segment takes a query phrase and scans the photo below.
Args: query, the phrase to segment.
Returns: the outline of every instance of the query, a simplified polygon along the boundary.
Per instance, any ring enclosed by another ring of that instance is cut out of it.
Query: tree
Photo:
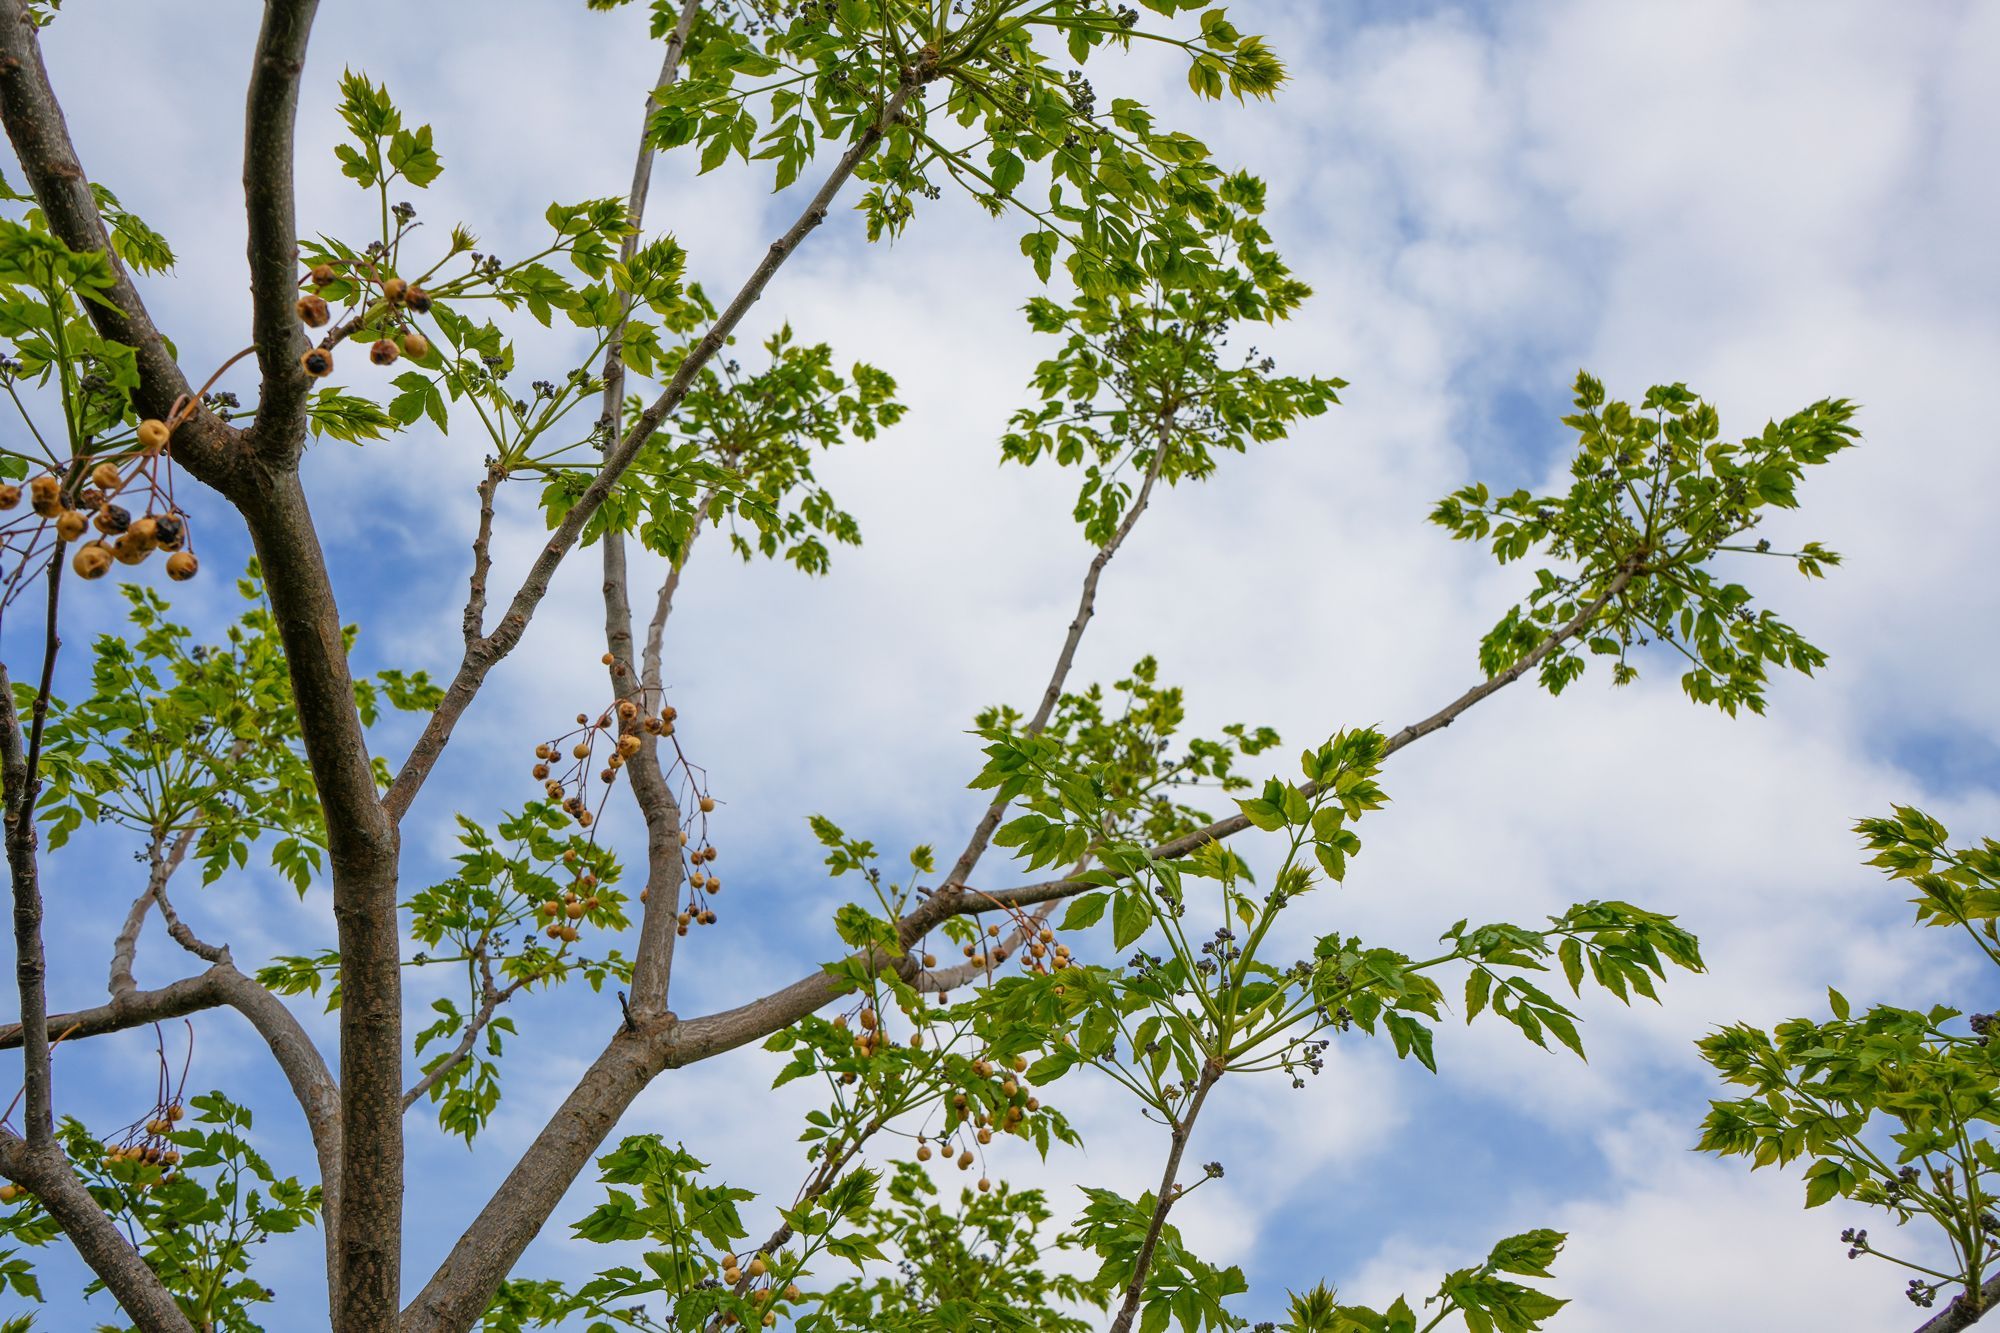
[[[1748,1095],[1714,1103],[1702,1126],[1700,1148],[1720,1155],[1747,1157],[1753,1169],[1812,1158],[1804,1174],[1807,1209],[1841,1198],[1884,1212],[1901,1228],[1919,1221],[1920,1244],[1949,1256],[1942,1262],[1898,1239],[1884,1245],[1864,1228],[1844,1228],[1839,1237],[1850,1258],[1874,1257],[1911,1272],[1905,1293],[1918,1308],[1932,1309],[1940,1295],[1959,1289],[1919,1333],[1949,1333],[1978,1323],[2000,1300],[1994,1253],[2000,1237],[2000,1159],[1988,1128],[2000,1118],[2000,1065],[1991,1046],[1994,1016],[1935,1003],[1921,1010],[1878,1004],[1857,1015],[1848,998],[1829,987],[1827,1020],[1792,1019],[1768,1032],[1739,1022],[1701,1041],[1702,1055],[1725,1081],[1749,1089]],[[1896,806],[1890,816],[1862,819],[1856,827],[1878,868],[1913,887],[1916,924],[1964,934],[1987,962],[2000,964],[2000,841],[1953,847],[1946,827],[1913,806]]]
[[[1849,403],[1828,398],[1735,443],[1696,393],[1669,383],[1628,404],[1578,376],[1571,483],[1558,494],[1460,489],[1432,515],[1452,536],[1546,564],[1479,647],[1479,683],[1402,730],[1335,729],[1277,776],[1251,778],[1279,737],[1254,724],[1183,738],[1182,697],[1147,659],[1109,688],[1069,680],[1105,571],[1161,487],[1188,484],[1335,405],[1341,382],[1230,352],[1231,334],[1289,316],[1308,296],[1265,230],[1263,185],[1092,80],[1137,42],[1183,54],[1196,96],[1271,97],[1284,79],[1279,57],[1205,0],[805,3],[654,3],[662,60],[626,195],[550,206],[545,249],[504,264],[461,225],[439,240],[389,188],[428,186],[449,150],[363,73],[340,79],[341,171],[380,203],[375,236],[300,238],[292,134],[315,5],[269,0],[248,81],[244,170],[252,344],[211,374],[186,373],[139,291],[171,270],[169,244],[86,175],[37,46],[50,6],[0,3],[0,112],[28,184],[0,232],[9,386],[34,434],[5,460],[6,598],[39,596],[43,616],[0,710],[21,1006],[22,1118],[0,1134],[8,1196],[0,1279],[32,1291],[28,1251],[62,1237],[142,1330],[252,1326],[251,1243],[314,1222],[325,1233],[331,1325],[344,1331],[539,1327],[1078,1328],[1094,1304],[1117,1330],[1237,1328],[1242,1275],[1193,1255],[1169,1215],[1221,1165],[1187,1166],[1204,1102],[1222,1078],[1310,1074],[1342,1034],[1381,1035],[1427,1067],[1448,982],[1467,1010],[1580,1052],[1576,1012],[1535,974],[1649,999],[1669,967],[1700,968],[1696,939],[1669,917],[1621,902],[1585,902],[1539,925],[1457,922],[1426,952],[1286,927],[1286,908],[1344,874],[1390,758],[1524,676],[1558,693],[1603,656],[1620,684],[1661,644],[1694,702],[1762,712],[1768,671],[1815,669],[1823,656],[1726,573],[1732,559],[1778,553],[1812,576],[1838,558],[1809,541],[1782,553],[1753,532],[1855,434]],[[870,841],[816,818],[831,873],[866,887],[835,915],[826,965],[731,1010],[685,1018],[668,1007],[677,941],[720,921],[711,788],[663,696],[673,599],[702,532],[813,573],[859,530],[814,475],[818,451],[892,427],[900,413],[891,374],[775,332],[751,369],[730,348],[748,312],[837,204],[853,196],[871,240],[898,236],[947,187],[1018,225],[1028,323],[1055,343],[1000,443],[1006,461],[1078,468],[1076,515],[1090,548],[1075,615],[1034,706],[981,712],[988,808],[947,867],[923,846],[892,868]],[[365,442],[430,428],[483,431],[489,442],[456,672],[358,675],[298,465],[313,439]],[[461,869],[440,885],[403,884],[402,840],[438,759],[542,604],[557,566],[593,545],[603,566],[605,689],[556,734],[521,741],[537,796],[516,810],[457,815]],[[433,1275],[403,1272],[404,1118],[421,1104],[471,1143],[502,1096],[509,1008],[576,979],[619,989],[623,1021]],[[109,1135],[55,1115],[51,1048],[223,1006],[249,1018],[294,1092],[320,1166],[316,1185],[280,1178],[243,1139],[250,1112],[163,1066],[157,1105]],[[652,1081],[757,1041],[788,1055],[781,1080],[824,1079],[829,1103],[808,1119],[814,1171],[753,1244],[747,1192],[713,1180],[688,1146],[613,1131]],[[181,473],[235,510],[255,546],[243,617],[220,644],[196,646],[161,594],[127,580],[133,632],[96,644],[83,698],[55,695],[62,609],[90,583],[163,552],[172,578],[197,577],[193,524],[172,498]],[[1045,1232],[1067,1205],[979,1177],[955,1204],[938,1200],[929,1162],[970,1170],[1001,1135],[1056,1152],[1075,1136],[1045,1095],[1082,1076],[1111,1079],[1160,1132],[1160,1185],[1136,1200],[1093,1187],[1066,1231]],[[117,932],[109,1003],[49,1014],[42,948],[41,863],[85,822],[125,830],[150,867]],[[801,209],[723,300],[688,277],[690,258],[645,215],[655,155],[679,150],[795,188]],[[1428,1309],[1345,1306],[1323,1285],[1294,1296],[1292,1330],[1538,1329],[1562,1302],[1517,1278],[1546,1278],[1563,1237],[1533,1230],[1444,1278]],[[333,916],[339,947],[246,970],[177,914],[167,890],[190,858],[212,882],[257,853]],[[577,1234],[633,1253],[574,1291],[514,1269],[569,1185],[594,1167],[606,1191]],[[550,533],[520,578],[493,589],[495,495],[534,482]],[[523,395],[508,382],[536,331],[560,320],[588,336],[589,356]],[[402,969],[439,963],[463,970],[466,1001],[406,1035]],[[137,987],[130,963],[153,914],[204,967],[157,991]],[[339,1048],[331,1069],[290,1007],[306,992],[338,1004]],[[626,557],[633,541],[672,562],[642,628]],[[598,834],[611,818],[644,825],[645,864],[630,877]],[[422,731],[400,765],[377,755],[383,710],[414,713]],[[994,889],[974,882],[995,847],[1053,878]],[[1280,862],[1263,886],[1232,840],[1256,830]],[[214,387],[236,360],[255,360],[253,407]],[[1044,1263],[1051,1246],[1089,1255],[1088,1277]],[[381,379],[334,388],[366,350]]]

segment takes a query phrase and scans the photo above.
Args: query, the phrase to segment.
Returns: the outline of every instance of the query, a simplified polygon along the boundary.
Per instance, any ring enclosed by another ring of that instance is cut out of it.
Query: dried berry
[[[401,338],[403,354],[413,359],[420,359],[426,356],[430,348],[427,338],[417,331],[406,331]]]
[[[403,292],[403,301],[407,308],[418,314],[428,313],[431,307],[431,299],[429,294],[419,287],[411,286]]]
[[[386,338],[375,341],[372,345],[369,352],[371,362],[378,366],[386,366],[394,363],[400,355],[400,349],[395,341]]]
[[[93,483],[107,492],[114,492],[122,486],[122,477],[117,465],[108,461],[97,464],[92,470],[90,476]]]
[[[331,374],[333,367],[333,358],[330,350],[322,348],[311,348],[300,357],[300,364],[307,374],[314,378],[323,378]]]
[[[309,327],[318,328],[326,325],[331,317],[328,304],[321,296],[310,294],[299,297],[295,309],[298,317],[302,323]]]
[[[195,576],[199,567],[197,557],[190,551],[178,551],[170,556],[166,563],[166,570],[170,578],[176,581],[185,581]]]
[[[77,575],[88,580],[102,577],[111,568],[112,556],[110,550],[101,543],[93,541],[79,548],[72,560],[72,568]]]
[[[155,451],[164,447],[168,442],[171,432],[165,422],[155,419],[147,419],[140,422],[136,432],[138,441],[143,448],[149,451]]]
[[[65,542],[77,540],[87,530],[88,520],[83,513],[75,510],[67,510],[59,514],[54,523],[58,537]]]

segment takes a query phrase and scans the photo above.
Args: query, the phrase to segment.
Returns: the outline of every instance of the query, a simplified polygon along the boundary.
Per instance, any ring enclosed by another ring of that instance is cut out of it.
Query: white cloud
[[[1146,651],[1189,690],[1195,725],[1273,721],[1295,747],[1337,726],[1410,721],[1472,683],[1475,642],[1524,584],[1422,524],[1430,501],[1473,475],[1527,484],[1560,468],[1562,388],[1585,363],[1627,395],[1678,378],[1713,396],[1736,434],[1829,393],[1859,399],[1869,442],[1812,480],[1796,529],[1850,554],[1824,587],[1760,573],[1757,590],[1835,656],[1824,681],[1776,690],[1771,718],[1731,723],[1685,704],[1663,659],[1624,693],[1593,676],[1557,702],[1516,687],[1395,761],[1350,885],[1301,906],[1301,919],[1414,949],[1459,915],[1530,920],[1580,897],[1619,896],[1677,912],[1703,936],[1712,973],[1670,982],[1663,1009],[1585,1005],[1591,1064],[1537,1052],[1501,1029],[1440,1032],[1441,1081],[1344,1045],[1307,1092],[1226,1085],[1201,1133],[1230,1171],[1177,1221],[1213,1258],[1246,1263],[1264,1301],[1324,1274],[1357,1295],[1424,1286],[1511,1226],[1562,1225],[1574,1233],[1556,1288],[1576,1301],[1559,1328],[1882,1327],[1910,1321],[1893,1274],[1840,1258],[1832,1211],[1801,1212],[1796,1181],[1687,1154],[1706,1088],[1689,1042],[1717,1022],[1811,1011],[1830,982],[1861,998],[1924,1000],[1978,985],[1939,942],[1908,931],[1896,895],[1857,862],[1847,824],[1893,799],[1921,798],[1966,834],[2000,825],[1989,671],[2000,637],[1986,571],[1999,449],[1979,395],[2000,347],[1990,240],[2000,193],[1985,162],[2000,119],[2000,20],[1990,8],[1904,12],[1868,6],[1549,3],[1342,19],[1328,6],[1266,7],[1297,82],[1277,106],[1189,110],[1223,153],[1271,177],[1274,233],[1319,295],[1294,325],[1259,336],[1289,369],[1346,375],[1346,405],[1193,491],[1165,496],[1111,569],[1077,677],[1109,679]],[[962,729],[978,706],[1038,691],[1088,553],[1066,516],[1071,479],[997,468],[992,440],[1041,349],[1012,312],[1027,289],[1004,226],[947,203],[892,249],[863,249],[840,217],[783,274],[758,314],[897,374],[913,410],[905,426],[828,459],[826,475],[869,539],[818,582],[700,549],[670,633],[670,670],[687,737],[726,802],[717,832],[733,871],[726,926],[682,953],[682,1012],[747,998],[771,970],[810,967],[847,885],[822,881],[799,819],[818,809],[896,854],[920,838],[953,852],[978,804],[960,788],[975,751]],[[622,190],[634,103],[655,61],[626,16],[544,33],[532,7],[328,10],[301,119],[305,227],[364,221],[372,203],[330,173],[330,88],[342,61],[388,79],[414,117],[435,121],[448,172],[421,206],[435,229],[462,215],[502,254],[530,245],[544,201]],[[159,100],[160,69],[186,87],[237,87],[248,38],[147,14],[75,12],[51,30],[54,65],[90,166],[178,244],[188,282],[147,287],[191,360],[218,359],[243,343],[234,98]],[[450,665],[480,444],[465,432],[355,451],[326,445],[311,462],[346,609],[385,660]],[[432,871],[449,855],[449,811],[487,815],[525,795],[524,752],[548,726],[598,700],[594,552],[582,552],[466,723],[410,837]],[[412,1162],[455,1183],[414,1200],[412,1281],[478,1204],[608,1027],[608,995],[521,1005],[523,1052],[489,1145],[471,1156],[426,1134]],[[795,1089],[768,1094],[769,1059],[747,1052],[660,1080],[623,1128],[659,1128],[734,1178],[785,1195],[799,1176]],[[1439,1130],[1419,1111],[1432,1096],[1469,1109],[1455,1133],[1504,1164],[1503,1120],[1576,1143],[1594,1178],[1547,1178],[1555,1154],[1528,1155],[1447,1211],[1385,1218],[1358,1241],[1338,1205],[1287,1187],[1317,1177],[1385,1191]],[[758,182],[667,168],[653,202],[715,288],[761,247],[775,213]],[[1010,1175],[1150,1188],[1156,1145],[1099,1090],[1061,1085],[1091,1147]],[[263,881],[189,898],[188,915],[235,925],[240,957],[263,944],[247,924],[280,902],[272,938],[324,937],[324,905]],[[92,999],[102,971],[94,920],[53,926],[61,1003]],[[499,587],[540,539],[539,515],[517,500],[502,513]],[[582,1272],[593,1259],[558,1226],[530,1257],[539,1271]],[[1944,740],[1965,748],[1985,784],[1962,788],[1925,769]],[[1274,1269],[1261,1255],[1302,1234],[1324,1273]],[[1171,106],[1180,71],[1150,58],[1133,68]],[[77,1085],[114,1106],[121,1082],[110,1059]],[[299,1292],[314,1282],[309,1241],[287,1252]],[[91,79],[87,49],[133,76]],[[291,1123],[279,1093],[259,1127]],[[233,1077],[238,1051],[198,1072]]]

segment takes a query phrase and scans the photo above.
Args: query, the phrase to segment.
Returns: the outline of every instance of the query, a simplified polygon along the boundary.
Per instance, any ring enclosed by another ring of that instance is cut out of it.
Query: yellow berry
[[[111,568],[112,556],[110,549],[100,542],[93,541],[79,548],[72,560],[72,568],[76,574],[87,580],[100,578]]]

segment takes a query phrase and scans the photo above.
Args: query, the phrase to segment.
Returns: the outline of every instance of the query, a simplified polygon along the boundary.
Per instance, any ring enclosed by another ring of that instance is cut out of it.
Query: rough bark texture
[[[341,955],[340,1084],[343,1129],[339,1227],[328,1232],[341,1257],[336,1324],[346,1333],[392,1328],[398,1306],[403,1180],[401,965],[397,905],[399,835],[379,800],[355,700],[340,619],[310,511],[296,470],[259,467],[263,484],[244,487],[236,498],[255,543],[287,662],[307,757],[325,816],[335,918]]]
[[[402,1317],[402,1333],[462,1333],[473,1326],[526,1247],[542,1230],[563,1194],[595,1154],[627,1108],[665,1066],[664,1020],[641,1024],[635,1033],[620,1029],[497,1190]]]
[[[311,382],[298,361],[309,343],[295,311],[298,294],[298,228],[295,209],[294,146],[298,90],[318,0],[267,0],[248,87],[243,175],[247,228],[247,259],[251,290],[253,337],[260,373],[260,409],[248,435],[255,449],[274,461],[295,461],[305,441],[305,408]]]

